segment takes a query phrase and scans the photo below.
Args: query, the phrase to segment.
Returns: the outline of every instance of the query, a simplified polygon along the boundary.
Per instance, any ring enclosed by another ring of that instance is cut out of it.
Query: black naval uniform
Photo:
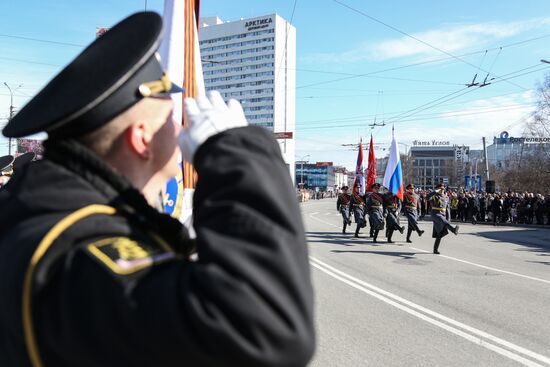
[[[406,217],[407,217],[408,223],[406,242],[411,243],[410,237],[413,231],[416,231],[420,237],[425,232],[419,228],[418,223],[419,201],[419,196],[415,193],[404,192],[404,197],[403,204],[403,210]]]
[[[351,196],[351,200],[350,201],[352,210],[354,214],[354,219],[356,223],[355,237],[358,237],[360,229],[366,227],[365,212],[365,197],[354,191]]]
[[[387,243],[395,243],[392,240],[393,232],[397,230],[403,233],[404,229],[400,224],[400,219],[399,219],[401,208],[401,202],[398,197],[390,193],[389,193],[384,196],[384,204],[386,212],[386,216],[387,226],[386,231]]]
[[[366,206],[370,220],[373,232],[373,242],[377,243],[377,239],[379,231],[384,229],[384,199],[382,195],[378,193],[373,192],[368,195]]]
[[[338,196],[337,203],[337,210],[341,213],[343,221],[343,226],[342,233],[345,233],[347,225],[351,225],[350,210],[350,204],[351,196],[347,193],[342,193]]]
[[[45,366],[286,366],[306,364],[314,350],[313,297],[308,268],[308,259],[301,217],[287,170],[276,143],[269,132],[261,128],[245,127],[226,131],[210,138],[197,151],[194,161],[199,177],[194,198],[194,219],[197,236],[196,244],[189,240],[185,228],[177,221],[152,209],[138,191],[86,148],[72,140],[46,145],[45,159],[28,165],[0,193],[0,310],[0,367],[31,366],[25,340],[33,330],[38,352]],[[29,262],[38,245],[53,243],[34,269]],[[196,246],[198,262],[188,261],[188,254]],[[31,270],[30,288],[24,279]]]
[[[435,191],[427,195],[431,205],[431,215],[433,222],[433,229],[432,236],[435,240],[433,251],[435,254],[439,254],[438,249],[442,238],[447,235],[449,231],[457,235],[459,226],[458,225],[454,227],[449,223],[450,213],[449,204],[449,200],[446,194]]]

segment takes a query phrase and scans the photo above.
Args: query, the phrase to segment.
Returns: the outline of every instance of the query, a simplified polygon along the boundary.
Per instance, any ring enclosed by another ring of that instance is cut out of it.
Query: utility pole
[[[486,180],[490,180],[489,172],[489,168],[487,154],[486,141],[485,137],[482,137],[483,146],[483,150],[485,163],[485,172]]]
[[[23,85],[19,84],[12,92],[12,90],[9,85],[5,82],[3,84],[7,87],[10,93],[10,98],[9,117],[9,121],[11,121],[14,115],[13,97],[13,93]],[[8,140],[9,147],[8,145],[8,154],[11,155],[12,145],[12,140],[10,137]]]

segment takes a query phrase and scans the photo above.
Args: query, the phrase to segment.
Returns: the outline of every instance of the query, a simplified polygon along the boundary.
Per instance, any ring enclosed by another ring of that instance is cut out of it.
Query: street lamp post
[[[14,113],[13,98],[13,93],[23,85],[19,84],[12,92],[12,90],[9,85],[5,82],[3,84],[7,87],[10,93],[10,105],[9,120],[10,122],[13,117]],[[8,140],[8,154],[11,155],[12,142],[10,137]]]

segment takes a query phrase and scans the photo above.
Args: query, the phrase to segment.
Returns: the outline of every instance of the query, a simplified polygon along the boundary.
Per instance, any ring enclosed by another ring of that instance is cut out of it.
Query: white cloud
[[[437,48],[453,53],[473,48],[479,49],[493,41],[510,37],[531,30],[550,26],[550,18],[536,18],[527,20],[506,23],[498,22],[492,22],[472,24],[456,24],[446,25],[440,28],[412,34],[415,37]],[[378,61],[406,57],[424,57],[441,56],[441,52],[434,49],[416,40],[406,36],[387,40],[374,44],[370,42],[364,43],[353,49],[339,53],[323,53],[307,55],[301,58],[301,62],[330,63],[349,63],[372,60]]]

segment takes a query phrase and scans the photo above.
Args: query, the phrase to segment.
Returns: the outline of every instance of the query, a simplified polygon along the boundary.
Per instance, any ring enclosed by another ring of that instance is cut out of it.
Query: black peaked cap
[[[12,118],[3,131],[5,137],[22,137],[41,132],[47,132],[50,138],[75,137],[95,130],[126,110],[145,97],[160,96],[183,91],[179,87],[171,83],[163,71],[156,52],[159,45],[162,29],[162,18],[155,12],[139,12],[124,19],[92,43],[54,78]]]
[[[11,155],[8,155],[0,157],[0,172],[1,172],[8,169],[12,164],[14,161],[14,157]]]

